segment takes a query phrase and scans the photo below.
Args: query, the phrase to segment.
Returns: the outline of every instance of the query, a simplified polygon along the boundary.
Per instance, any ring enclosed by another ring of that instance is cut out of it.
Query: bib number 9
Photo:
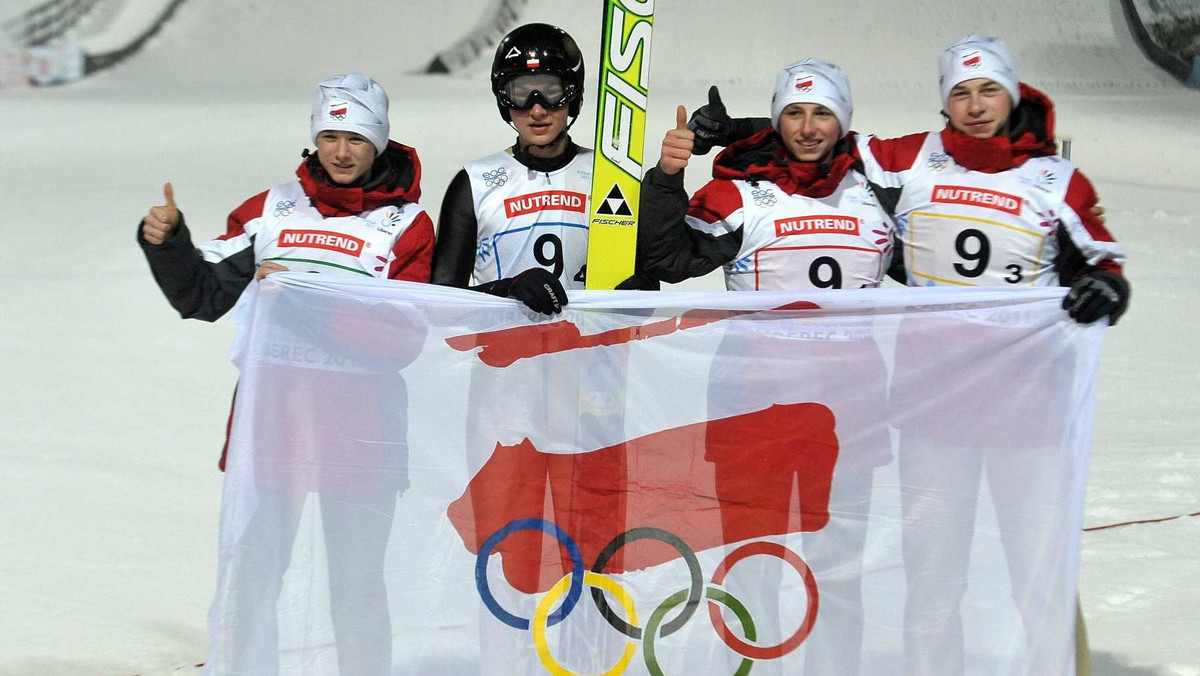
[[[980,276],[986,271],[990,257],[991,246],[987,237],[984,233],[976,229],[966,229],[959,233],[955,242],[956,253],[964,260],[975,265],[970,266],[959,263],[954,264],[955,270],[962,276],[968,278],[976,278]]]
[[[542,234],[534,243],[534,256],[538,263],[550,269],[553,277],[561,277],[564,266],[562,243],[559,237],[553,234]]]
[[[583,288],[584,270],[586,259],[588,230],[583,226],[575,227],[556,223],[545,225],[541,224],[499,233],[494,237],[495,271],[496,278],[511,277],[536,265],[543,268],[562,281],[566,289]]]
[[[842,271],[836,259],[828,256],[822,256],[814,260],[809,270],[809,280],[815,288],[836,289],[842,289]]]

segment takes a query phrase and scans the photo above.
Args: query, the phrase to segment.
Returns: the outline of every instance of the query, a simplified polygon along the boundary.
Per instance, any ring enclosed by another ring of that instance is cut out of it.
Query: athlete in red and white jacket
[[[1012,109],[1004,86],[988,78],[954,84],[946,105],[951,123],[939,133],[927,132],[894,139],[870,139],[864,154],[868,176],[893,197],[909,285],[999,286],[1003,285],[1070,286],[1100,278],[1124,299],[1129,288],[1120,271],[1125,255],[1093,211],[1098,199],[1091,183],[1073,163],[1056,155],[1053,103],[1042,92],[1023,84],[1019,85],[1019,104]],[[986,128],[1002,118],[1007,118],[1007,134]],[[1114,322],[1126,305],[1123,299],[1108,312]],[[1100,317],[1089,311],[1080,318],[1092,321]]]
[[[371,79],[353,74],[331,78],[320,84],[312,118],[312,133],[317,150],[296,169],[297,180],[280,184],[247,200],[228,216],[226,234],[196,248],[169,183],[164,188],[165,204],[151,208],[138,227],[138,240],[161,289],[182,317],[214,321],[226,314],[253,278],[281,269],[352,274],[420,282],[429,281],[433,244],[433,221],[419,205],[421,167],[414,149],[388,140],[387,98],[381,87]]]
[[[260,268],[361,275],[399,280],[428,282],[433,240],[432,221],[418,204],[420,167],[414,149],[390,141],[383,155],[373,161],[374,173],[364,185],[351,187],[329,182],[329,174],[313,154],[297,168],[297,180],[280,184],[247,200],[229,215],[224,236],[194,247],[182,213],[176,209],[177,225],[163,242],[155,244],[147,238],[143,224],[139,239],[159,286],[182,317],[214,321],[228,311]],[[173,207],[171,188],[167,187],[167,210]]]
[[[227,601],[228,616],[214,642],[216,670],[240,673],[279,673],[279,650],[271,638],[279,632],[276,609],[308,492],[324,493],[317,503],[326,541],[350,542],[353,546],[327,547],[329,608],[339,673],[375,676],[391,673],[392,627],[386,603],[385,558],[398,489],[403,490],[407,458],[402,450],[377,442],[403,433],[404,418],[383,413],[404,409],[408,394],[395,360],[385,357],[379,371],[280,368],[253,391],[251,405],[268,424],[255,425],[244,459],[253,463],[255,505],[223,564],[219,597]],[[225,235],[199,247],[194,246],[169,184],[164,187],[165,204],[152,207],[139,225],[138,240],[160,287],[181,316],[213,321],[227,313],[250,282],[274,271],[293,270],[428,282],[433,244],[432,221],[419,205],[420,165],[414,149],[389,141],[388,97],[377,82],[356,73],[327,78],[317,86],[310,127],[316,151],[297,168],[296,179],[254,196],[231,213]],[[378,342],[353,330],[357,324],[378,328],[381,316],[364,318],[362,308],[351,303],[346,312],[334,312],[323,325],[344,345]],[[329,425],[321,413],[324,393],[353,400],[353,419]],[[383,342],[414,344],[398,336],[383,336]],[[406,322],[386,320],[402,332],[412,329]],[[228,440],[219,465],[224,470]]]
[[[772,106],[772,126],[730,146],[714,160],[713,179],[689,200],[683,186],[683,171],[692,153],[694,134],[686,128],[686,112],[679,107],[676,129],[667,132],[659,165],[648,172],[644,182],[638,248],[639,267],[652,278],[673,283],[703,275],[723,265],[728,290],[877,287],[888,270],[892,254],[893,225],[889,215],[879,203],[864,174],[856,135],[848,130],[852,111],[848,80],[839,67],[813,58],[784,67],[777,80]]]
[[[645,276],[673,283],[723,267],[727,289],[736,291],[874,288],[880,285],[892,258],[893,224],[863,172],[857,135],[849,131],[853,111],[848,77],[837,65],[810,58],[786,66],[777,75],[771,107],[771,127],[730,146],[714,160],[713,179],[689,199],[682,178],[696,142],[682,106],[677,109],[677,126],[665,135],[660,162],[644,178],[638,238],[638,266]],[[838,428],[838,488],[826,496],[831,514],[864,514],[871,500],[874,470],[892,460],[888,432],[876,419],[886,408],[886,367],[867,318],[855,327],[824,333],[806,322],[763,322],[771,328],[724,335],[711,362],[707,417],[712,421],[746,411],[747,401],[822,401],[833,412]],[[805,561],[822,583],[821,596],[836,600],[821,607],[822,619],[808,639],[804,674],[859,674],[865,623],[861,579],[867,519],[833,517],[822,529],[822,536],[838,547],[805,542]],[[704,458],[713,465],[716,495],[725,506],[758,501],[761,521],[781,533],[795,516],[788,508],[812,471],[808,449],[802,442],[789,448],[789,462],[775,463],[771,480],[748,486],[738,479],[741,464],[762,461],[738,445],[707,438]],[[760,590],[751,601],[768,616],[779,612],[782,569],[763,560],[748,564]],[[764,385],[755,394],[728,390],[727,374],[758,372]],[[733,510],[721,510],[723,531],[729,538],[739,527]],[[849,398],[824,389],[829,383],[856,383]],[[784,368],[790,375],[786,384],[766,371]],[[736,662],[716,666],[736,669]]]
[[[434,239],[432,220],[419,205],[421,167],[415,150],[388,139],[387,97],[382,88],[370,78],[352,73],[327,79],[319,85],[312,118],[312,136],[317,148],[296,170],[297,180],[280,184],[247,200],[229,215],[225,235],[195,247],[169,183],[164,186],[165,204],[151,208],[139,225],[137,238],[158,285],[181,317],[215,321],[231,309],[250,281],[275,271],[288,270],[361,275],[407,281],[429,282]]]

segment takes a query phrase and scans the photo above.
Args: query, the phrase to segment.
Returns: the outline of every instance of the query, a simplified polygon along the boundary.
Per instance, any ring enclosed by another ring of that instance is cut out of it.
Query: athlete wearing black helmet
[[[585,69],[582,55],[575,42],[565,31],[552,25],[535,23],[518,27],[503,38],[496,49],[491,71],[491,84],[501,115],[505,121],[511,121],[510,109],[527,109],[533,101],[538,101],[551,110],[567,104],[569,118],[575,119],[580,111],[584,89]]]
[[[509,148],[468,163],[452,180],[441,208],[432,277],[434,283],[469,288],[521,300],[528,308],[547,314],[558,313],[567,302],[567,289],[583,288],[587,248],[588,224],[587,201],[591,183],[592,151],[572,143],[568,130],[581,109],[585,72],[582,54],[572,37],[556,26],[536,23],[517,27],[499,42],[491,68],[491,83],[501,117],[517,131],[517,141]]]

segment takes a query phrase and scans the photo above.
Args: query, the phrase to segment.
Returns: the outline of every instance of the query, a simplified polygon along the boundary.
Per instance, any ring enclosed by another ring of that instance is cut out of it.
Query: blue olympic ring
[[[531,620],[513,615],[499,605],[492,593],[487,581],[487,563],[492,550],[507,536],[520,531],[537,530],[553,535],[567,549],[572,561],[571,582],[567,594],[558,610],[548,616],[547,626],[552,626],[562,621],[571,612],[582,596],[584,580],[584,565],[581,551],[578,545],[567,532],[555,524],[539,518],[525,518],[515,520],[493,533],[481,546],[477,557],[475,569],[475,579],[477,588],[484,605],[499,619],[506,624],[518,630],[529,630]]]

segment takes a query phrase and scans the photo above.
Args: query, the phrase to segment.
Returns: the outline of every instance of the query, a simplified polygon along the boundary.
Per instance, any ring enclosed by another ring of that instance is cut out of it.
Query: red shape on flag
[[[493,533],[518,518],[543,518],[559,525],[577,541],[588,568],[614,537],[632,528],[653,527],[671,531],[697,551],[764,536],[816,531],[828,524],[830,490],[839,447],[833,412],[820,403],[776,404],[756,412],[669,429],[598,450],[579,454],[541,453],[528,439],[514,446],[497,446],[492,456],[470,482],[463,495],[451,504],[447,514],[470,553],[478,554],[480,545]],[[572,568],[569,557],[540,532],[526,531],[512,534],[497,546],[506,580],[524,593],[545,592]],[[662,564],[681,556],[670,547],[640,541],[631,543],[609,562],[605,572],[616,573]],[[798,505],[791,504],[798,487]]]
[[[478,357],[484,363],[494,367],[504,368],[519,360],[570,350],[622,344],[671,334],[677,331],[692,329],[756,311],[708,310],[689,310],[679,317],[672,317],[647,324],[611,330],[595,334],[583,335],[577,325],[567,321],[554,322],[451,337],[445,340],[450,347],[463,352],[479,348]],[[773,309],[773,311],[806,310],[820,309],[819,305],[806,301],[798,301]]]

